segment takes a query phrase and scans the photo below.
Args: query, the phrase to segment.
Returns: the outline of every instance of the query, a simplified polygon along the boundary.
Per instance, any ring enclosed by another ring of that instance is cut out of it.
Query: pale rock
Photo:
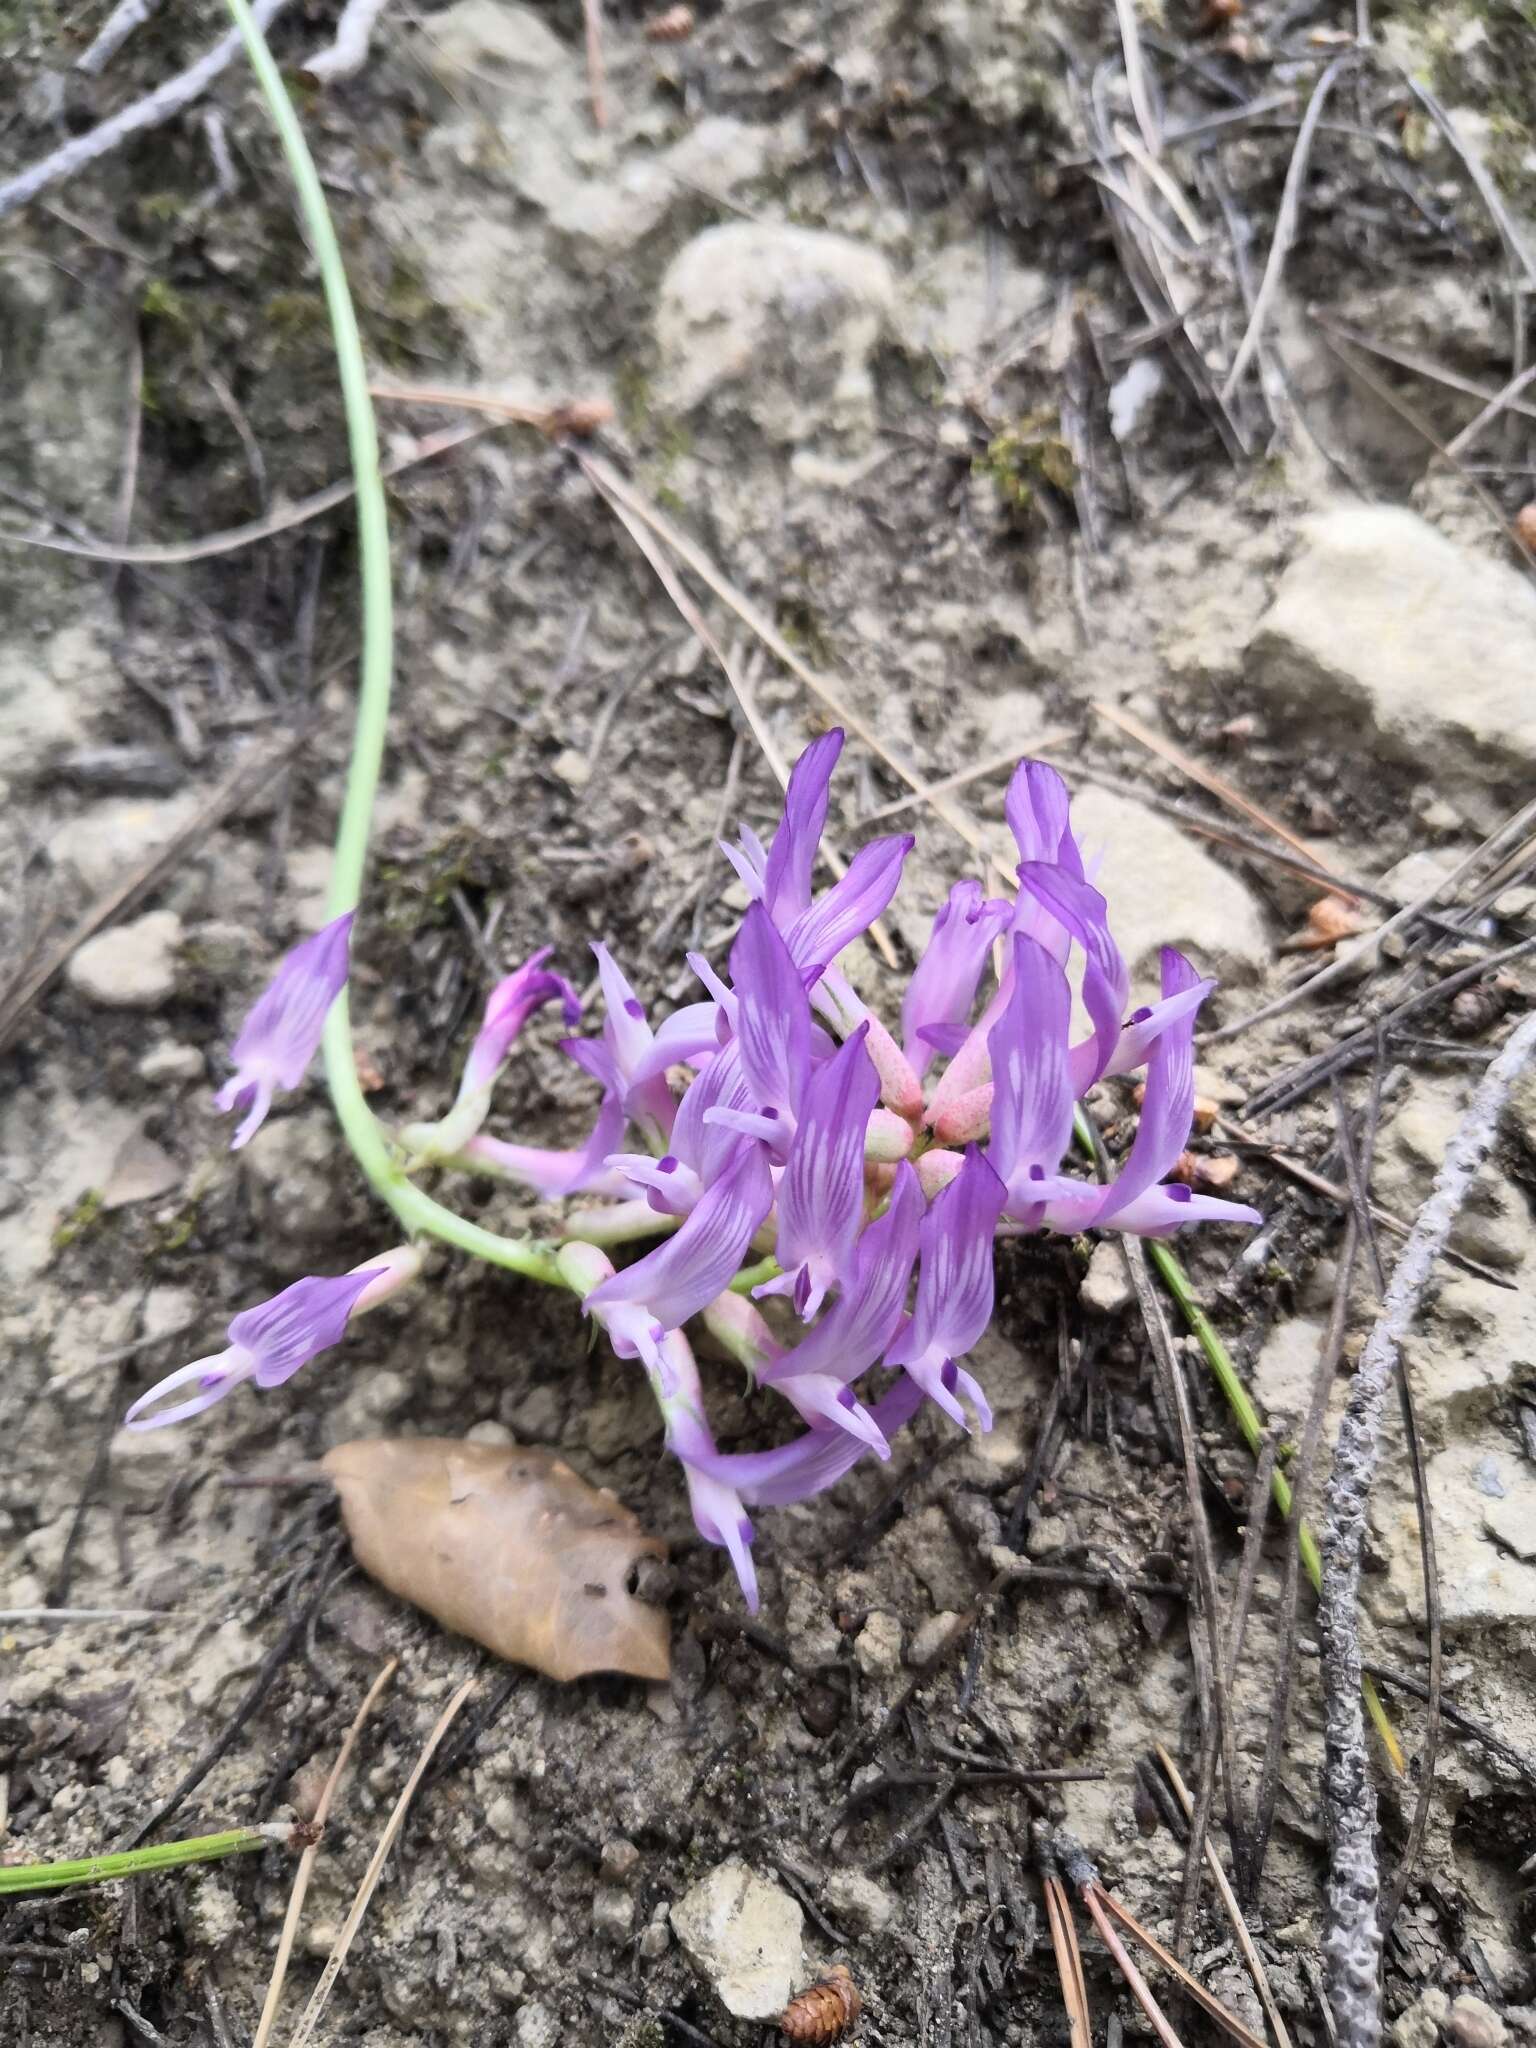
[[[1094,883],[1107,899],[1112,929],[1133,975],[1133,1001],[1157,993],[1159,948],[1168,944],[1186,953],[1202,973],[1218,974],[1225,981],[1252,981],[1269,961],[1271,951],[1258,906],[1243,885],[1175,825],[1134,801],[1091,786],[1073,795],[1073,829],[1086,854],[1104,850]]]
[[[1103,1316],[1115,1316],[1127,1307],[1132,1297],[1132,1290],[1123,1254],[1118,1243],[1105,1238],[1094,1245],[1080,1289],[1080,1299],[1086,1307]]]
[[[566,2029],[554,2010],[538,2001],[522,2004],[515,2015],[513,2026],[516,2048],[559,2048],[566,2038]]]
[[[28,1161],[24,1203],[8,1215],[0,1237],[0,1276],[20,1286],[50,1262],[54,1254],[54,1233],[89,1192],[103,1190],[118,1154],[140,1126],[137,1116],[96,1096],[88,1102],[40,1089],[0,1091],[0,1159]]]
[[[906,1657],[908,1664],[915,1669],[923,1669],[938,1655],[948,1641],[958,1617],[955,1612],[946,1610],[930,1616],[917,1627],[907,1648]]]
[[[734,2017],[751,2020],[776,2019],[800,1981],[803,1914],[798,1901],[735,1858],[714,1868],[671,1907],[671,1924],[685,1952]]]
[[[1499,1532],[1536,1530],[1536,1472],[1497,1435],[1457,1443],[1428,1459],[1426,1476],[1433,1515],[1442,1611],[1448,1627],[1536,1619],[1536,1565],[1512,1553]],[[1389,1592],[1413,1620],[1424,1620],[1417,1521],[1411,1491],[1403,1488],[1390,1506],[1378,1504],[1377,1513],[1389,1567]],[[1529,1549],[1529,1534],[1520,1538]]]
[[[1130,442],[1140,438],[1149,408],[1165,386],[1166,377],[1160,357],[1149,353],[1136,357],[1110,388],[1108,398],[1110,429],[1117,441]]]
[[[1069,1547],[1075,1540],[1073,1526],[1068,1519],[1060,1515],[1041,1515],[1031,1521],[1026,1532],[1025,1544],[1027,1556],[1031,1559],[1047,1558],[1058,1555]]]
[[[930,352],[942,365],[974,363],[1035,311],[1049,316],[1054,290],[1047,275],[1019,264],[1003,246],[990,249],[979,234],[973,241],[945,245],[918,264],[905,284],[900,319],[901,334],[909,347]]]
[[[889,265],[879,251],[840,235],[783,224],[734,222],[707,229],[679,251],[662,280],[654,329],[663,365],[657,394],[664,405],[684,415],[707,405],[716,416],[745,415],[771,443],[790,444],[828,432],[867,440],[875,420],[871,356],[894,318],[895,288]]]
[[[122,797],[94,804],[60,826],[49,841],[48,853],[56,866],[69,868],[90,896],[102,894],[142,866],[151,854],[183,828],[195,813],[201,799],[190,791],[161,798]]]
[[[186,1445],[175,1429],[136,1431],[120,1429],[112,1440],[110,1455],[110,1491],[113,1499],[140,1508],[156,1508],[174,1481],[186,1471]]]
[[[179,1163],[141,1131],[137,1131],[125,1142],[116,1159],[102,1192],[102,1208],[110,1211],[167,1196],[181,1184],[184,1172]]]
[[[838,1924],[859,1933],[877,1936],[885,1932],[896,1918],[899,1910],[897,1899],[883,1886],[863,1873],[855,1870],[836,1869],[828,1877],[823,1891],[830,1918]]]
[[[1278,1324],[1270,1331],[1253,1365],[1252,1387],[1265,1416],[1299,1423],[1308,1412],[1326,1327],[1325,1322],[1302,1316]]]
[[[679,141],[653,156],[627,154],[609,174],[583,180],[550,209],[550,225],[577,244],[579,253],[605,257],[627,253],[659,226],[680,203],[697,203],[700,196],[722,200],[763,176],[770,162],[772,131],[716,114],[696,122]]]
[[[901,1624],[895,1616],[877,1609],[867,1617],[854,1644],[855,1657],[864,1676],[874,1679],[891,1676],[900,1668],[903,1642]]]
[[[254,1667],[260,1660],[264,1647],[239,1621],[231,1620],[200,1638],[196,1657],[187,1668],[187,1696],[193,1707],[202,1710],[213,1706],[227,1682]]]
[[[1472,1994],[1461,1994],[1453,2000],[1445,2024],[1447,2039],[1457,2048],[1503,2048],[1508,2032],[1505,2022],[1494,2008],[1482,1999]]]
[[[33,772],[59,750],[85,736],[74,695],[44,671],[34,652],[25,646],[13,644],[0,649],[0,764],[8,774],[22,776]]]
[[[1496,1411],[1512,1386],[1530,1377],[1536,1369],[1536,1298],[1528,1287],[1502,1288],[1447,1267],[1432,1306],[1409,1338],[1408,1349],[1418,1401],[1427,1425],[1445,1432]]]
[[[929,0],[923,23],[939,40],[952,87],[986,122],[1011,125],[1028,116],[1045,116],[1064,125],[1073,117],[1051,13],[1039,0]]]
[[[433,16],[430,36],[422,39],[421,54],[425,72],[440,88],[442,112],[461,119],[466,104],[494,117],[540,103],[575,82],[575,57],[532,9],[498,0],[457,0],[457,4]]]
[[[201,1078],[206,1071],[203,1056],[196,1046],[176,1041],[165,1041],[147,1052],[138,1063],[136,1070],[139,1077],[151,1086],[170,1086],[187,1083]]]
[[[187,1929],[195,1942],[206,1949],[219,1949],[231,1940],[244,1923],[244,1913],[229,1886],[219,1877],[209,1874],[194,1875],[183,1892],[181,1911]]]
[[[594,1891],[592,1907],[593,1932],[605,1940],[618,1943],[627,1941],[633,1931],[636,1914],[634,1899],[628,1891],[616,1886],[601,1885]]]
[[[603,1842],[600,1853],[600,1873],[608,1883],[624,1883],[631,1879],[641,1863],[641,1853],[635,1844],[625,1836],[613,1836]]]
[[[1525,576],[1503,563],[1460,548],[1406,509],[1378,506],[1335,510],[1309,522],[1301,552],[1284,574],[1274,601],[1249,647],[1249,679],[1277,705],[1292,709],[1344,759],[1372,746],[1418,767],[1433,760],[1438,781],[1472,807],[1480,823],[1498,813],[1497,790],[1527,780],[1536,764],[1536,695],[1529,683],[1536,660],[1536,591]]]
[[[1435,1987],[1429,1987],[1396,2020],[1390,2029],[1395,2048],[1436,2048],[1440,2029],[1449,2013],[1450,2001],[1446,1993]]]
[[[174,911],[152,911],[128,924],[112,927],[85,941],[69,958],[64,975],[69,986],[89,1001],[105,1008],[151,1010],[161,1007],[176,992],[177,954],[182,938],[182,921]]]
[[[158,1340],[182,1333],[198,1318],[201,1306],[198,1295],[191,1288],[172,1285],[154,1286],[145,1296],[140,1311],[141,1335],[144,1341]]]
[[[1413,1089],[1394,1116],[1379,1151],[1372,1192],[1377,1200],[1405,1218],[1412,1216],[1424,1200],[1463,1115],[1470,1089],[1455,1077],[1420,1074]],[[1453,1248],[1501,1270],[1514,1270],[1536,1245],[1529,1213],[1518,1191],[1491,1163],[1478,1174],[1451,1236]]]

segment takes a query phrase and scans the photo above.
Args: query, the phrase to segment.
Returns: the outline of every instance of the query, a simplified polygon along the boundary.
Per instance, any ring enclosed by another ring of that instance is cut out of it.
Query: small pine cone
[[[679,42],[691,37],[696,24],[696,17],[692,8],[682,3],[669,8],[646,23],[643,32],[647,40],[658,43]]]
[[[1518,988],[1512,979],[1500,975],[1473,984],[1459,992],[1449,1006],[1449,1026],[1455,1036],[1469,1038],[1479,1036],[1504,1014]]]
[[[779,2022],[781,2031],[792,2042],[810,2044],[815,2048],[840,2040],[854,2025],[861,2011],[860,1996],[847,1967],[840,1964],[833,1967],[824,1979],[796,1995],[786,2008]]]

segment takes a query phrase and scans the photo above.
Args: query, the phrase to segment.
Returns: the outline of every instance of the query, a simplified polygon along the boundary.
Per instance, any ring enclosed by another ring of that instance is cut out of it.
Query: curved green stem
[[[245,0],[227,0],[284,152],[305,227],[318,265],[332,330],[355,485],[362,607],[362,647],[356,721],[328,896],[329,918],[357,909],[365,870],[372,814],[385,747],[392,680],[393,607],[388,521],[366,362],[339,244],[318,174],[280,72]],[[427,1233],[484,1260],[551,1284],[561,1284],[553,1253],[530,1241],[507,1238],[466,1221],[416,1189],[402,1173],[358,1083],[345,989],[328,1014],[323,1042],[327,1082],[346,1143],[374,1190],[409,1230]]]

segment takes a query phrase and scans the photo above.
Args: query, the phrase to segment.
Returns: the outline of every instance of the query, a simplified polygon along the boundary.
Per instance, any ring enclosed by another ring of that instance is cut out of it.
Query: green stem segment
[[[287,1823],[269,1827],[243,1827],[216,1834],[76,1860],[0,1867],[0,1896],[12,1896],[86,1884],[113,1881],[188,1864],[213,1861],[266,1848],[292,1833]]]
[[[280,72],[245,0],[227,0],[284,152],[310,243],[318,265],[333,334],[355,484],[362,607],[362,645],[357,716],[328,897],[328,916],[333,919],[358,906],[366,861],[372,813],[384,753],[392,680],[392,586],[387,512],[366,362],[339,243],[318,174]],[[345,1140],[372,1187],[408,1230],[437,1237],[476,1257],[555,1286],[561,1284],[553,1253],[533,1241],[511,1239],[467,1222],[411,1184],[362,1095],[353,1052],[346,990],[328,1013],[323,1042],[328,1085]]]

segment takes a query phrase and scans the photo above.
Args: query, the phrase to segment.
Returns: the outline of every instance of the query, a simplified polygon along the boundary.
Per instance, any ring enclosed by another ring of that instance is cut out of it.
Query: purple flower
[[[830,780],[844,743],[844,733],[836,728],[810,744],[797,759],[786,788],[783,814],[770,851],[765,852],[755,835],[743,827],[740,848],[723,847],[752,896],[763,901],[773,922],[782,930],[810,905],[814,869],[828,812]]]
[[[731,953],[731,972],[737,999],[736,1029],[742,1072],[759,1110],[790,1116],[805,1093],[811,1062],[811,1017],[803,980],[763,903],[750,905]]]
[[[1074,1053],[1073,1092],[1079,1096],[1108,1069],[1117,1049],[1129,986],[1129,972],[1109,930],[1106,900],[1086,882],[1063,867],[1026,862],[1017,869],[1022,893],[1034,898],[1078,943],[1084,952],[1083,1001],[1093,1028],[1092,1039]]]
[[[125,1426],[141,1432],[181,1421],[209,1408],[247,1379],[266,1389],[280,1385],[341,1338],[351,1317],[378,1304],[420,1274],[421,1256],[410,1247],[401,1247],[338,1277],[304,1277],[269,1300],[234,1316],[228,1326],[229,1348],[176,1370],[139,1398],[126,1413]],[[170,1393],[192,1383],[198,1393],[179,1404],[145,1413]]]
[[[638,1125],[646,1139],[660,1147],[670,1132],[676,1109],[663,1070],[655,1071],[652,1059],[656,1041],[642,1005],[603,944],[593,944],[605,1002],[605,1020],[602,1034],[627,1118]]]
[[[1192,1221],[1229,1221],[1256,1225],[1263,1219],[1252,1207],[1195,1194],[1183,1184],[1159,1185],[1175,1165],[1189,1138],[1194,1104],[1193,1014],[1192,1010],[1161,1034],[1152,1052],[1137,1134],[1118,1175],[1102,1192],[1092,1223],[1149,1236],[1167,1236]],[[1201,982],[1191,964],[1173,948],[1161,953],[1162,993],[1165,1001],[1193,991]]]
[[[580,1021],[580,999],[566,978],[543,968],[554,948],[544,947],[495,986],[488,997],[481,1024],[471,1049],[452,1110],[438,1122],[409,1124],[401,1133],[402,1141],[418,1159],[447,1159],[463,1152],[479,1132],[491,1105],[493,1088],[514,1043],[529,1018],[548,1001],[559,997],[568,1029]],[[513,1170],[503,1161],[502,1171]]]
[[[698,1471],[732,1490],[734,1497],[752,1506],[783,1506],[820,1494],[838,1482],[864,1456],[865,1444],[846,1432],[829,1428],[809,1430],[789,1444],[763,1452],[716,1455],[699,1461]],[[874,1424],[888,1440],[912,1419],[924,1402],[923,1389],[904,1375],[876,1402],[870,1412]]]
[[[240,1111],[244,1116],[231,1142],[231,1150],[243,1148],[264,1121],[276,1090],[293,1090],[302,1079],[320,1043],[326,1016],[347,981],[349,940],[355,913],[349,911],[294,947],[282,959],[272,981],[245,1020],[231,1053],[237,1071],[218,1092],[215,1103],[221,1112]]]
[[[750,1141],[737,1140],[734,1160],[710,1182],[678,1232],[635,1264],[601,1282],[582,1305],[602,1320],[620,1356],[641,1355],[649,1366],[658,1366],[662,1338],[708,1305],[728,1285],[772,1203],[772,1182],[760,1148]]]
[[[755,1291],[759,1293],[792,1293],[797,1310],[806,1321],[815,1315],[831,1288],[845,1283],[851,1274],[864,1203],[864,1162],[867,1127],[879,1095],[879,1079],[865,1046],[866,1027],[862,1028],[812,1075],[788,1150],[787,1162],[777,1188],[778,1223],[777,1256],[785,1273]]]
[[[994,1234],[1006,1195],[1003,1183],[979,1151],[971,1148],[959,1175],[945,1188],[921,1221],[918,1293],[911,1321],[887,1353],[886,1363],[900,1366],[955,1421],[968,1428],[957,1394],[966,1397],[974,1407],[983,1430],[991,1429],[991,1411],[980,1385],[955,1362],[973,1348],[990,1323],[994,1302]]]
[[[806,1375],[828,1375],[847,1388],[875,1363],[897,1332],[919,1239],[922,1199],[915,1170],[905,1161],[896,1168],[887,1211],[863,1232],[846,1288],[825,1315],[794,1347],[783,1351],[760,1373],[761,1382],[789,1393],[791,1383]]]
[[[1020,933],[1011,939],[1007,1000],[988,1038],[993,1084],[989,1164],[1008,1192],[1010,1212],[1030,1217],[1044,1197],[1039,1185],[1053,1180],[1071,1135],[1074,1098],[1068,1068],[1068,1033],[1071,999],[1065,971],[1037,940]]]
[[[1083,879],[1084,869],[1081,853],[1069,826],[1070,795],[1058,771],[1043,762],[1026,758],[1016,767],[1005,798],[1005,814],[1022,862],[1046,862],[1064,867],[1074,878]]]
[[[903,864],[916,841],[911,835],[895,835],[868,843],[854,855],[843,878],[795,918],[784,935],[795,963],[812,983],[886,911],[900,881]]]
[[[980,883],[970,877],[955,884],[934,919],[930,941],[914,971],[901,1007],[904,1053],[920,1078],[925,1075],[936,1053],[948,1056],[958,1051],[966,1035],[965,1027],[993,940],[1013,921],[1013,905],[999,899],[985,900]]]

